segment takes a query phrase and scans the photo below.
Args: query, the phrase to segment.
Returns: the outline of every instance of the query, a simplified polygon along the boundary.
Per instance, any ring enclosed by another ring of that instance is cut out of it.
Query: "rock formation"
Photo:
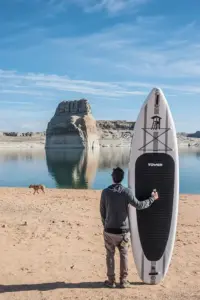
[[[118,120],[114,121],[97,121],[97,125],[100,142],[100,146],[105,147],[113,147],[111,146],[117,147],[130,146],[131,144],[135,122],[130,122],[121,120]]]
[[[99,147],[98,132],[97,133],[96,121],[92,115],[91,108],[87,100],[85,99],[75,101],[62,101],[58,106],[56,110],[54,115],[48,124],[46,132],[46,148],[90,148]]]

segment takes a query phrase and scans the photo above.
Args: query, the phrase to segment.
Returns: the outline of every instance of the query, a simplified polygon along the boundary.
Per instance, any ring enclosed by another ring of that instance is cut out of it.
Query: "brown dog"
[[[45,190],[45,186],[40,184],[38,185],[30,185],[29,188],[33,188],[34,189],[34,193],[32,194],[35,194],[37,190],[37,193],[39,193],[40,188],[43,192],[44,193],[45,193],[44,188]]]

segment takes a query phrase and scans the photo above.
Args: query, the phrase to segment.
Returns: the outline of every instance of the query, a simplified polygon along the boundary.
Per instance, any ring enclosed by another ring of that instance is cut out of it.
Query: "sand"
[[[155,286],[142,284],[137,274],[130,247],[129,250],[129,279],[133,285],[128,289],[105,289],[102,284],[106,277],[105,254],[102,233],[102,227],[99,214],[99,203],[100,191],[83,190],[69,190],[47,189],[45,194],[34,195],[31,190],[24,188],[0,188],[0,226],[1,236],[0,259],[0,299],[60,300],[67,299],[107,299],[111,300],[118,299],[200,299],[200,196],[192,195],[181,195],[177,234],[174,252],[168,273],[163,282]],[[119,255],[116,251],[116,258],[117,276],[119,273]]]

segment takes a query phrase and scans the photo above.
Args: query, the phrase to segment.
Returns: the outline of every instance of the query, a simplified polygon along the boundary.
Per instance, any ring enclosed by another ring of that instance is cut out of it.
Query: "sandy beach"
[[[21,299],[47,300],[82,299],[171,299],[200,299],[200,195],[181,195],[179,212],[178,227],[174,253],[168,273],[163,282],[157,286],[143,285],[137,274],[132,255],[131,248],[129,248],[129,279],[133,285],[128,289],[105,289],[102,284],[106,277],[105,258],[105,252],[102,234],[102,227],[99,214],[99,203],[100,191],[84,190],[69,190],[47,189],[45,194],[33,195],[33,191],[26,188],[0,188],[0,228],[1,232],[0,263],[0,299]],[[116,251],[116,258],[117,276],[119,273],[119,255]]]

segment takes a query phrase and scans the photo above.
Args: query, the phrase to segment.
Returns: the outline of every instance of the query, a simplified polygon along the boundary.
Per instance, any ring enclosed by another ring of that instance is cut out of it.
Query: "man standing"
[[[112,174],[113,184],[104,189],[101,194],[100,207],[100,212],[102,221],[104,228],[104,239],[106,251],[106,255],[107,273],[108,280],[105,281],[105,285],[108,287],[116,287],[115,270],[115,262],[114,258],[115,252],[115,248],[117,247],[120,253],[120,287],[125,288],[130,284],[127,279],[128,275],[128,246],[130,238],[129,226],[128,213],[128,206],[129,204],[133,206],[137,209],[145,209],[151,206],[154,201],[158,199],[158,194],[154,191],[149,199],[143,201],[139,201],[135,199],[132,193],[131,189],[124,187],[121,183],[124,177],[124,171],[118,167],[113,170]]]

